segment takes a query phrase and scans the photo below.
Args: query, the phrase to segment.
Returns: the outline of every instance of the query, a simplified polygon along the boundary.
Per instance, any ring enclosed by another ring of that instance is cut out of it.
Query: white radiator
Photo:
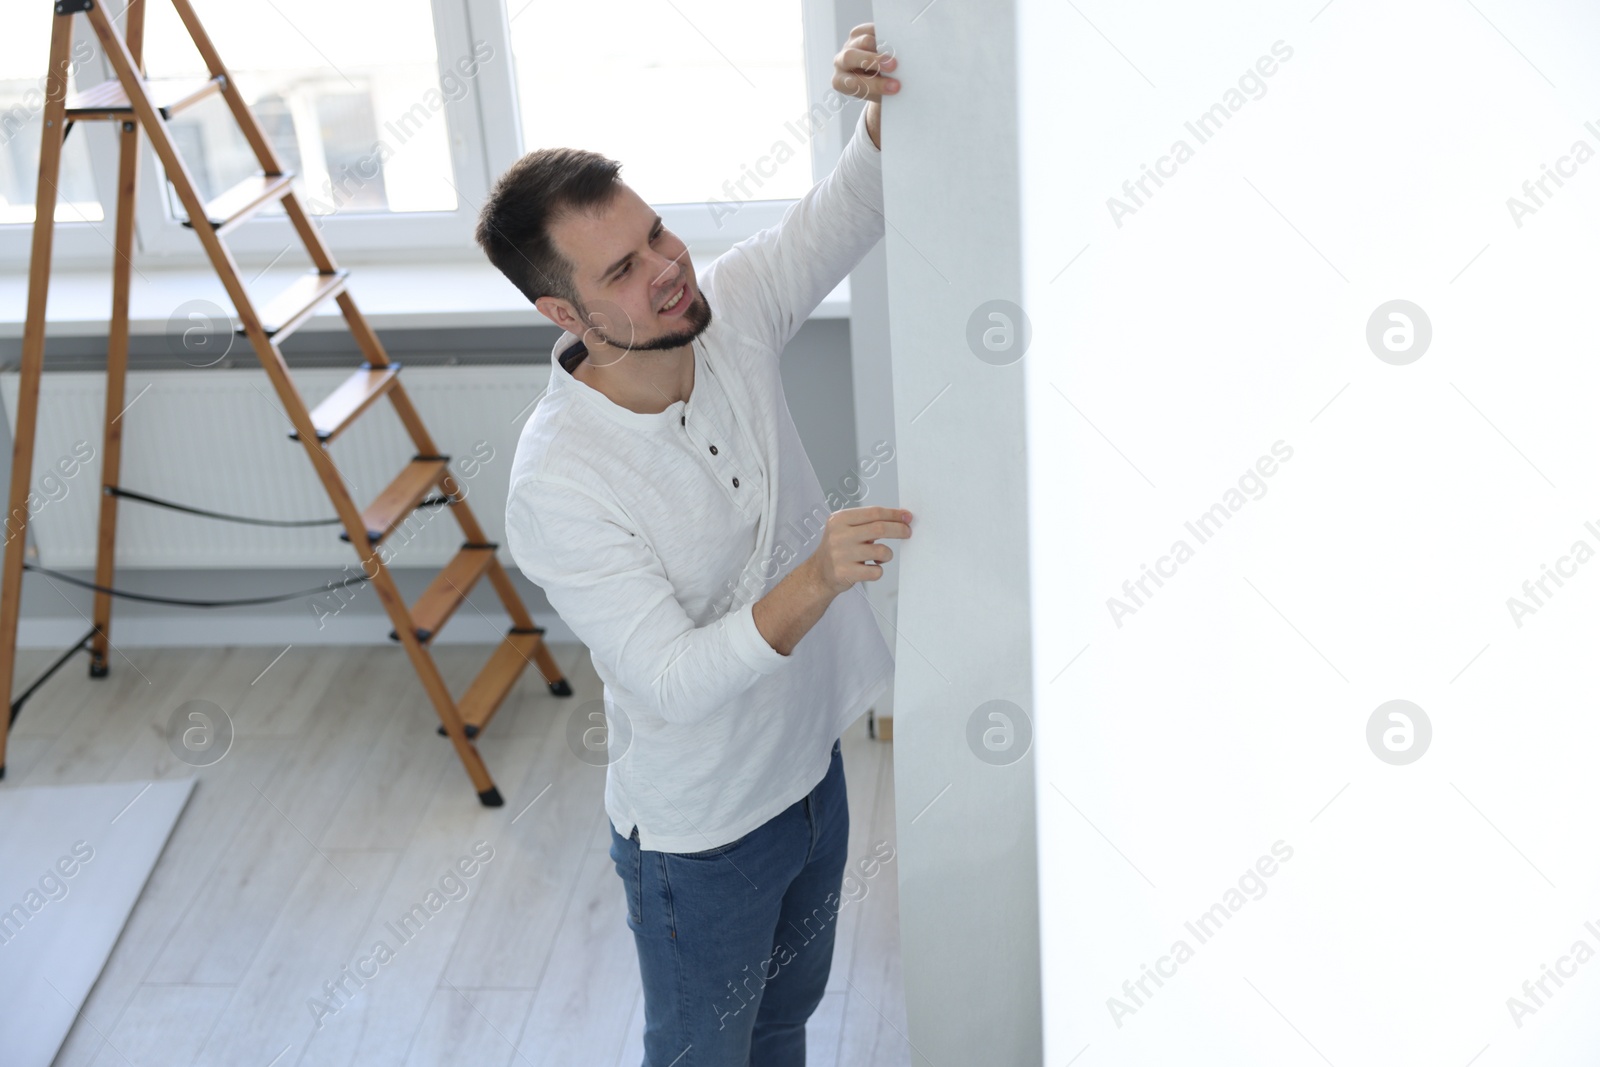
[[[123,423],[120,487],[209,510],[274,519],[332,518],[336,514],[300,443],[286,437],[292,429],[262,368],[130,371]],[[501,543],[501,562],[515,569],[504,544],[503,520],[511,463],[520,430],[549,381],[549,364],[404,367],[399,376],[440,452],[452,457],[451,467],[488,539]],[[30,524],[44,567],[94,566],[101,476],[105,373],[47,371],[42,378]],[[225,522],[124,499],[119,501],[116,560],[118,568],[189,568],[356,567],[356,551],[338,536],[344,527],[272,528]],[[359,507],[365,507],[397,475],[416,451],[387,398],[381,398],[329,447]],[[415,516],[420,532],[397,547],[391,565],[441,567],[462,541],[460,529],[445,507],[420,509]],[[293,373],[303,399],[312,408],[350,374],[350,369],[307,369]],[[0,375],[7,419],[14,431],[19,377],[14,370]]]

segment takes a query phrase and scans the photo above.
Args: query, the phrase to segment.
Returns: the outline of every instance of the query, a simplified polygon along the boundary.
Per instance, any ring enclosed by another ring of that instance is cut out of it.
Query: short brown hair
[[[550,224],[571,211],[604,206],[618,193],[620,163],[597,153],[575,148],[543,148],[525,155],[500,176],[480,212],[474,237],[491,262],[532,302],[547,294],[579,305],[573,266],[556,248],[549,234]]]

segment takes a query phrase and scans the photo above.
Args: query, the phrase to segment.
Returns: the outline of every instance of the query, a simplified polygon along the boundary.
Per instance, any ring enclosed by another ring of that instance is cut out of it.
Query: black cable
[[[274,520],[232,515],[193,507],[165,500],[115,486],[106,486],[104,490],[107,494],[201,516],[248,524],[278,527],[303,527],[338,524],[342,521],[337,517],[322,519],[294,520]],[[427,498],[418,503],[418,507],[433,507],[451,503],[451,497],[440,496]]]
[[[46,567],[24,562],[23,567],[78,587],[129,600],[203,609],[255,605],[285,601],[328,592],[362,582],[371,581],[370,577],[363,575],[307,590],[269,596],[226,600],[199,600],[142,594],[99,585]],[[340,524],[340,518],[305,520],[273,520],[233,515],[196,508],[113,486],[104,486],[106,494],[211,518],[256,525],[280,527],[303,527]],[[10,703],[9,722],[14,723],[22,705],[38,688],[77,652],[84,651],[96,628],[92,627],[88,633],[64,653],[23,693]],[[416,507],[434,507],[454,503],[451,496],[436,496],[422,500]]]
[[[61,580],[73,585],[127,599],[197,608],[213,608],[262,604],[295,599],[370,580],[366,575],[346,579],[340,582],[298,592],[264,597],[209,601],[162,597],[125,591],[103,586],[34,564],[24,562],[23,567]]]
[[[222,513],[209,511],[160,499],[116,486],[106,486],[104,490],[107,494],[194,514],[231,521],[261,525],[295,527],[336,524],[340,521],[337,517],[325,519],[293,520],[271,520],[229,515]]]

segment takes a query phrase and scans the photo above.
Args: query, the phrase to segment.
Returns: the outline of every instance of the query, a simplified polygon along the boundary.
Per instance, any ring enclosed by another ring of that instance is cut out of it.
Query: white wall
[[[1600,952],[1594,657],[1600,615],[1600,566],[1576,566],[1519,626],[1506,603],[1579,542],[1600,549],[1600,427],[1593,417],[1600,381],[1593,331],[1600,158],[1577,167],[1519,227],[1506,202],[1581,142],[1600,150],[1594,8],[1568,2],[1380,2],[1079,4],[1018,0],[1024,304],[1035,331],[1026,366],[1039,833],[1046,1063],[1092,1065],[1547,1065],[1591,1062],[1600,1042],[1600,962],[1576,963],[1575,944]],[[1431,343],[1414,361],[1368,345],[1368,319],[1396,298],[1416,303],[1431,322]],[[946,411],[951,452],[991,448],[1014,424],[980,392]],[[946,557],[936,577],[919,569],[943,546],[942,509],[904,574],[906,608],[925,582],[966,584],[987,559]],[[1432,726],[1430,742],[1413,735],[1369,742],[1369,721],[1391,699],[1415,702]],[[1122,188],[1183,140],[1194,153],[1134,201]],[[912,508],[935,477],[911,454],[903,468]],[[958,104],[946,159],[976,156]],[[1184,125],[1220,102],[1227,118],[1204,142]],[[967,608],[941,618],[951,630],[985,631],[973,592]],[[1534,999],[1522,987],[1558,963],[1570,973]],[[962,9],[946,0],[922,17],[942,34]],[[1227,96],[1281,42],[1271,73]],[[1216,504],[1219,528],[1203,538],[1187,526]],[[895,365],[939,366],[938,352],[905,351]],[[912,236],[954,262],[930,226]],[[1188,926],[1220,904],[1207,937]],[[938,220],[965,230],[969,205]],[[1112,196],[1138,209],[1117,219]]]

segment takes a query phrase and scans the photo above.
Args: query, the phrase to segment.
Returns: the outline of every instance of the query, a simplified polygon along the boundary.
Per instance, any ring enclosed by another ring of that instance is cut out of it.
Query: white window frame
[[[477,213],[494,179],[524,154],[514,59],[510,46],[508,5],[522,0],[430,0],[441,69],[486,41],[495,57],[481,65],[469,94],[444,104],[458,205],[454,212],[357,213],[314,216],[336,260],[394,260],[397,253],[426,252],[430,259],[482,260],[472,234]],[[78,123],[70,135],[87,141],[93,180],[106,217],[101,222],[58,222],[54,230],[52,269],[79,271],[107,270],[112,255],[117,161],[114,124],[102,121]],[[204,268],[208,264],[195,233],[171,217],[166,201],[165,178],[147,138],[142,138],[139,187],[136,202],[136,267]],[[794,200],[747,201],[719,227],[707,203],[652,204],[667,225],[693,248],[725,248],[778,221]],[[840,44],[829,36],[834,22],[831,0],[802,0],[808,101],[818,101],[830,90],[831,59]],[[269,216],[252,219],[229,234],[225,241],[241,265],[264,264],[285,251],[296,257],[299,241],[285,217]],[[0,225],[0,268],[27,268],[31,248],[31,225]],[[113,75],[86,20],[78,19],[75,35],[95,49],[95,58],[82,65],[77,80],[85,88]],[[841,133],[831,126],[811,144],[813,179],[838,156]]]

